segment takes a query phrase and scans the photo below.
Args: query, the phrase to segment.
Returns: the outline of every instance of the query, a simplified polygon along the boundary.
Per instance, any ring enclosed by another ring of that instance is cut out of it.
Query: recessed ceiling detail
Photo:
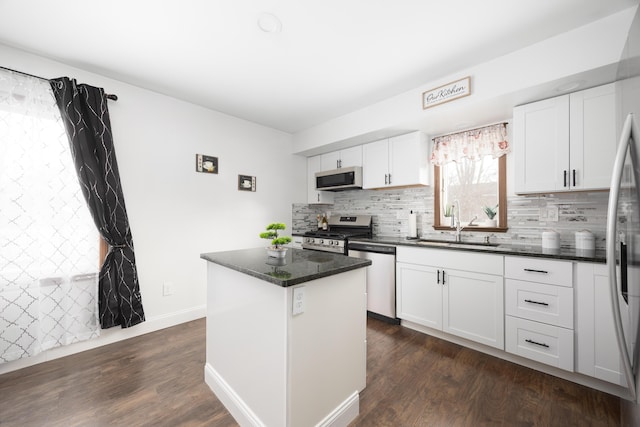
[[[259,15],[257,22],[258,27],[265,33],[280,33],[282,30],[282,24],[279,18],[271,13],[266,13],[264,12]]]
[[[640,0],[457,0],[439,1],[407,0],[400,2],[361,0],[326,0],[319,2],[288,0],[255,1],[163,0],[161,8],[156,0],[117,0],[105,2],[74,0],[0,0],[0,43],[84,70],[163,94],[236,117],[289,133],[299,133],[421,87],[429,88],[433,82],[447,82],[452,77],[464,76],[463,71],[638,5]],[[100,22],[118,22],[117,28],[111,28],[106,36],[96,35],[95,21],[86,16],[99,17]],[[525,64],[546,70],[555,64]],[[26,73],[44,74],[40,69],[22,69]],[[73,26],[60,26],[59,22],[73,22]]]

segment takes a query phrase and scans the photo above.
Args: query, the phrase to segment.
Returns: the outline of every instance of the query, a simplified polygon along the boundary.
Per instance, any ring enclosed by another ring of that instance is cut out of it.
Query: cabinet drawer
[[[558,327],[510,316],[505,316],[505,331],[506,351],[536,361],[573,372],[574,354],[574,347],[573,330]]]
[[[568,261],[560,261],[536,258],[520,257],[507,257],[505,259],[505,277],[513,279],[550,284],[568,287],[572,287],[572,262]]]
[[[571,329],[573,329],[573,289],[571,288],[510,279],[505,279],[505,312],[509,315]]]

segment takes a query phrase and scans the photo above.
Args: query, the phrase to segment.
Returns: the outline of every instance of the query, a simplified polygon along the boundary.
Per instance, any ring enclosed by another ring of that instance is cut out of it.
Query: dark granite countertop
[[[268,258],[265,248],[256,248],[232,251],[214,252],[201,254],[201,258],[277,285],[287,287],[324,277],[368,266],[373,263],[369,260],[348,257],[344,255],[331,253],[289,248],[284,259]]]
[[[431,243],[418,240],[411,240],[404,238],[382,237],[375,237],[370,239],[360,238],[355,238],[349,241],[365,242],[405,246],[464,251],[469,251],[507,255],[537,257],[553,259],[578,261],[587,262],[606,263],[606,251],[602,250],[590,251],[580,251],[575,249],[565,248],[561,248],[557,250],[544,249],[540,246],[528,245],[502,244],[495,246],[489,246],[465,244],[459,244],[452,242],[437,242]]]

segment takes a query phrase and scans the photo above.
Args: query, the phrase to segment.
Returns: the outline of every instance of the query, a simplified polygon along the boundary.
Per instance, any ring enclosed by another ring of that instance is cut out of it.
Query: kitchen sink
[[[477,242],[465,241],[459,242],[442,240],[430,239],[421,239],[417,241],[418,244],[422,244],[430,246],[465,246],[488,247],[495,247],[499,246],[499,243],[481,242]]]
[[[425,240],[421,239],[417,241],[418,244],[422,244],[432,246],[450,246],[453,242],[444,241],[432,240]]]

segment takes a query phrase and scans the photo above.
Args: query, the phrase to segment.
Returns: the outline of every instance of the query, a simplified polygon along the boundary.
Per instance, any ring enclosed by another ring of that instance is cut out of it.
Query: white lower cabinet
[[[398,247],[396,256],[397,316],[401,319],[409,321],[499,349],[504,349],[503,268],[503,257],[498,255],[470,253],[459,251]]]
[[[623,386],[627,386],[622,369],[621,355],[618,349],[612,311],[607,268],[606,264],[576,263],[576,322],[577,346],[576,371],[599,379]],[[620,297],[620,305],[624,318],[626,305]]]
[[[507,257],[505,259],[505,326],[506,351],[524,357],[569,371],[574,371],[574,310],[572,262],[522,257]]]
[[[397,316],[402,320],[494,347],[515,355],[568,371],[578,373],[621,386],[626,386],[614,328],[607,264],[546,259],[534,257],[506,256],[427,248],[398,246],[396,258]],[[629,331],[630,315],[627,303],[619,296],[623,324],[626,335]]]
[[[436,278],[438,270],[434,267],[398,262],[396,266],[397,299],[397,314],[398,318],[414,322],[435,329],[442,330],[442,320],[443,306],[442,301],[443,287]]]

